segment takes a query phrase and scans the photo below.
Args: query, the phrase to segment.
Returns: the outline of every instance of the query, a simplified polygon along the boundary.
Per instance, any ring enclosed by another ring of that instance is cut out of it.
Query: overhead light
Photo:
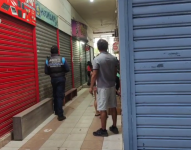
[[[90,2],[93,2],[95,0],[90,0]]]
[[[80,41],[80,44],[86,44],[84,42]]]

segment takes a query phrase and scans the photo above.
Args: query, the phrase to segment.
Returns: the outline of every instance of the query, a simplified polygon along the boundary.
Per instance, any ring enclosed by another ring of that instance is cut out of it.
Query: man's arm
[[[65,58],[63,56],[62,59],[63,66],[65,73],[69,72],[70,70],[69,66]]]
[[[98,77],[99,69],[99,65],[97,61],[95,60],[97,59],[94,59],[93,64],[93,71],[91,79],[91,84],[89,92],[92,94],[93,94],[93,87]]]
[[[46,75],[50,75],[48,67],[48,60],[46,60],[45,67],[45,73]]]
[[[91,79],[91,84],[90,88],[93,89],[93,87],[97,79],[99,70],[93,70],[92,76]]]
[[[68,65],[67,61],[65,61],[64,66],[64,68],[66,73],[70,71],[69,65]]]

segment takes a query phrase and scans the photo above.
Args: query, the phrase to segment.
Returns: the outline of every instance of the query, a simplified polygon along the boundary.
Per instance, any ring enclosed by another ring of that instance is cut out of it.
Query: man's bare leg
[[[94,107],[96,112],[95,116],[100,116],[100,113],[97,109],[97,95],[96,97],[97,92],[95,90],[94,93],[95,98],[94,103]]]
[[[95,116],[100,116],[100,113],[97,109],[97,101],[95,99],[94,104],[95,110],[96,112]]]
[[[117,110],[118,109],[114,108],[109,109],[111,110],[111,113],[113,122],[113,126],[115,126],[116,128],[117,124]]]
[[[108,135],[108,133],[106,129],[107,117],[107,111],[100,111],[101,117],[101,129],[98,130],[92,133],[94,134],[92,135],[96,136],[107,137]]]
[[[117,126],[117,109],[115,108],[111,108],[111,112],[112,116],[113,124],[110,128],[110,131],[114,133],[114,134],[118,134],[119,132]]]
[[[100,111],[101,115],[101,126],[103,130],[106,130],[107,118],[107,111]]]

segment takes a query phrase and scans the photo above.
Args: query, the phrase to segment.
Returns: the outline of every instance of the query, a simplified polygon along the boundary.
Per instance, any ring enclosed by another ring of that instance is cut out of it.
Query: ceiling
[[[99,32],[109,32],[114,31],[114,30],[116,27],[116,20],[117,14],[115,13],[116,7],[116,0],[94,0],[94,2],[90,2],[90,0],[68,0],[73,7],[78,13],[88,24],[92,29],[95,35],[96,34]]]

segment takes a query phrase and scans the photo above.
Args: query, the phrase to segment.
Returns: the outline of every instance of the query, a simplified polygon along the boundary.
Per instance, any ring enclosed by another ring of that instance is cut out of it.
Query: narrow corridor
[[[100,128],[100,118],[94,116],[95,114],[93,103],[94,99],[89,93],[87,89],[82,89],[78,94],[78,96],[73,100],[66,104],[65,108],[64,108],[67,119],[62,122],[58,122],[56,116],[52,115],[43,123],[30,134],[25,140],[21,141],[12,141],[0,150],[122,150],[122,143],[121,122],[121,116],[118,116],[118,127],[121,134],[113,135],[109,130],[109,136],[105,138],[99,137],[93,137],[92,132]],[[107,130],[112,124],[112,120],[110,115],[107,124]]]

